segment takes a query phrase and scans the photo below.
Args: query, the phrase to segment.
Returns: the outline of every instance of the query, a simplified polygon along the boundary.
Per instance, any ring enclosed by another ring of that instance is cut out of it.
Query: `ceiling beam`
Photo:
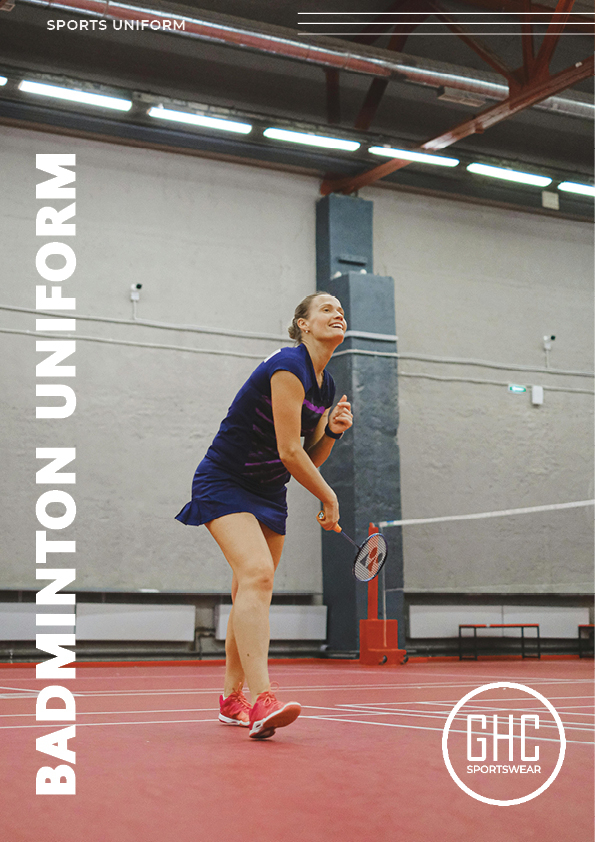
[[[413,16],[401,14],[394,17],[394,30],[388,44],[388,50],[400,52],[403,48],[409,36],[428,16],[428,8],[428,0],[405,0],[399,4],[401,12],[420,10],[420,14]],[[373,79],[359,113],[354,123],[355,128],[362,131],[368,130],[376,114],[381,101],[388,84],[389,79]]]
[[[439,2],[430,0],[429,5],[435,17],[443,23],[451,31],[455,34],[493,69],[508,80],[510,87],[518,87],[519,83],[514,74],[514,72],[502,59],[497,53],[475,36],[465,27],[452,18],[440,4]]]
[[[558,0],[558,2],[534,62],[532,75],[538,76],[543,73],[547,73],[552,56],[568,20],[575,0]]]
[[[328,123],[332,125],[338,125],[341,121],[340,92],[340,79],[339,70],[335,68],[325,68],[326,82],[326,96],[327,118]]]
[[[392,28],[394,24],[392,21],[388,22],[381,20],[381,22],[386,24],[383,30],[379,31],[377,27],[382,24],[373,23],[364,30],[363,33],[352,38],[352,43],[372,44],[376,41],[383,35],[389,32]],[[408,4],[409,0],[395,0],[388,8],[381,13],[376,14],[374,18],[382,19],[384,15],[392,14],[400,10]]]
[[[505,100],[487,109],[474,117],[431,139],[416,147],[417,151],[434,151],[446,148],[464,138],[476,133],[481,133],[492,126],[507,119],[539,101],[561,91],[582,80],[594,75],[594,55],[546,79],[539,78],[511,95]],[[338,179],[327,179],[323,181],[320,191],[322,195],[337,192],[350,194],[408,165],[409,161],[394,159],[357,176]]]
[[[547,13],[551,15],[554,10],[553,7],[538,3],[528,3],[528,10],[525,6],[525,0],[458,0],[458,2],[475,7],[480,7],[488,9],[489,11],[500,12],[522,13],[527,11],[532,12],[536,12]],[[593,18],[586,15],[573,15],[573,24],[572,31],[584,34],[593,34],[594,23]],[[535,15],[532,19],[533,23],[543,22],[545,15]]]

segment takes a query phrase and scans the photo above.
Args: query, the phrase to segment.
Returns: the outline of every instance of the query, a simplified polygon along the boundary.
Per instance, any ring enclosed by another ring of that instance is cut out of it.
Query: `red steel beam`
[[[468,29],[453,19],[439,3],[430,1],[429,6],[435,17],[443,23],[490,66],[497,72],[508,80],[511,87],[518,87],[519,83],[512,70],[501,58],[497,53],[470,33]]]
[[[474,117],[431,139],[415,148],[420,151],[435,151],[449,147],[458,141],[475,133],[479,133],[546,98],[562,91],[574,84],[593,75],[595,71],[594,55],[546,79],[537,80],[514,93],[505,100],[487,109]],[[327,179],[323,181],[320,192],[323,196],[333,192],[350,194],[408,165],[409,161],[394,159],[357,176],[333,180]]]
[[[388,79],[379,79],[377,78],[372,80],[363,104],[357,117],[354,123],[355,128],[362,131],[366,131],[370,126],[388,84]]]
[[[335,68],[325,68],[326,80],[326,92],[327,120],[329,124],[334,125],[341,123],[340,92],[340,81],[339,70]]]
[[[534,49],[533,31],[530,13],[531,4],[529,0],[524,0],[526,10],[522,17],[521,29],[522,49],[523,61],[522,74],[524,84],[528,83],[531,76],[535,58]]]
[[[372,44],[382,36],[391,30],[394,24],[392,21],[389,21],[381,32],[377,27],[381,24],[372,24],[364,29],[362,34],[353,38],[353,43]],[[398,11],[404,6],[408,5],[409,0],[395,0],[384,12],[374,15],[375,18],[382,19],[384,15],[390,14]]]
[[[551,16],[554,8],[538,3],[530,3],[528,10],[525,6],[525,0],[459,0],[459,2],[476,7],[482,7],[494,12],[507,12],[522,13],[527,11],[532,12],[544,12]],[[593,18],[586,15],[572,15],[573,24],[572,32],[580,32],[586,34],[593,34]],[[540,14],[532,17],[533,23],[542,22],[548,18],[544,15]]]
[[[388,84],[389,79],[374,79],[370,85],[366,97],[354,124],[355,129],[366,131],[370,127]],[[399,29],[393,33],[388,44],[388,49],[399,52],[403,49],[408,37],[416,28],[422,22],[428,17],[428,12],[420,12],[420,16],[397,15],[394,19],[395,28]],[[416,11],[418,7],[428,8],[427,0],[407,0],[400,4],[402,11]]]
[[[551,59],[566,24],[570,16],[570,13],[574,4],[574,0],[558,0],[556,8],[552,15],[551,21],[542,42],[534,63],[532,74],[537,76],[544,72],[547,72]]]

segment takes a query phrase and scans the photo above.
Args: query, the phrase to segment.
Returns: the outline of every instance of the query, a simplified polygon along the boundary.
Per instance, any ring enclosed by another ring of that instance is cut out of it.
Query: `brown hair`
[[[301,330],[297,323],[299,319],[307,319],[310,309],[312,301],[317,297],[321,295],[330,295],[325,291],[318,291],[307,296],[300,302],[296,308],[292,322],[288,329],[289,336],[298,344],[302,343],[303,339]]]

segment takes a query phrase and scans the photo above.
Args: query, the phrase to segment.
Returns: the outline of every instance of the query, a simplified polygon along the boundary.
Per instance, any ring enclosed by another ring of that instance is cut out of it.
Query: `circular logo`
[[[566,745],[566,739],[563,724],[558,713],[548,699],[535,690],[522,684],[507,682],[497,682],[480,686],[463,697],[455,706],[448,717],[443,730],[442,745],[442,751],[445,764],[453,781],[464,791],[473,798],[484,803],[500,806],[510,806],[520,804],[537,797],[549,787],[557,777],[564,760]],[[474,791],[463,782],[457,774],[450,760],[448,749],[448,738],[450,729],[455,717],[462,707],[471,699],[483,692],[500,688],[519,690],[529,694],[539,700],[547,709],[554,719],[558,729],[560,740],[560,748],[557,762],[552,772],[546,781],[534,791],[521,797],[508,800],[500,800],[487,797]]]

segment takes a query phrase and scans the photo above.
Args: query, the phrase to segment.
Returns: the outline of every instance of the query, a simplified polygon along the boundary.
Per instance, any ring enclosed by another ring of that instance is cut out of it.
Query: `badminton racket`
[[[387,545],[385,537],[380,533],[371,533],[360,546],[343,531],[338,524],[332,529],[341,535],[355,547],[356,553],[353,564],[353,574],[358,581],[366,582],[370,581],[376,577],[385,563],[387,555]],[[324,511],[318,513],[318,520],[324,520]]]

